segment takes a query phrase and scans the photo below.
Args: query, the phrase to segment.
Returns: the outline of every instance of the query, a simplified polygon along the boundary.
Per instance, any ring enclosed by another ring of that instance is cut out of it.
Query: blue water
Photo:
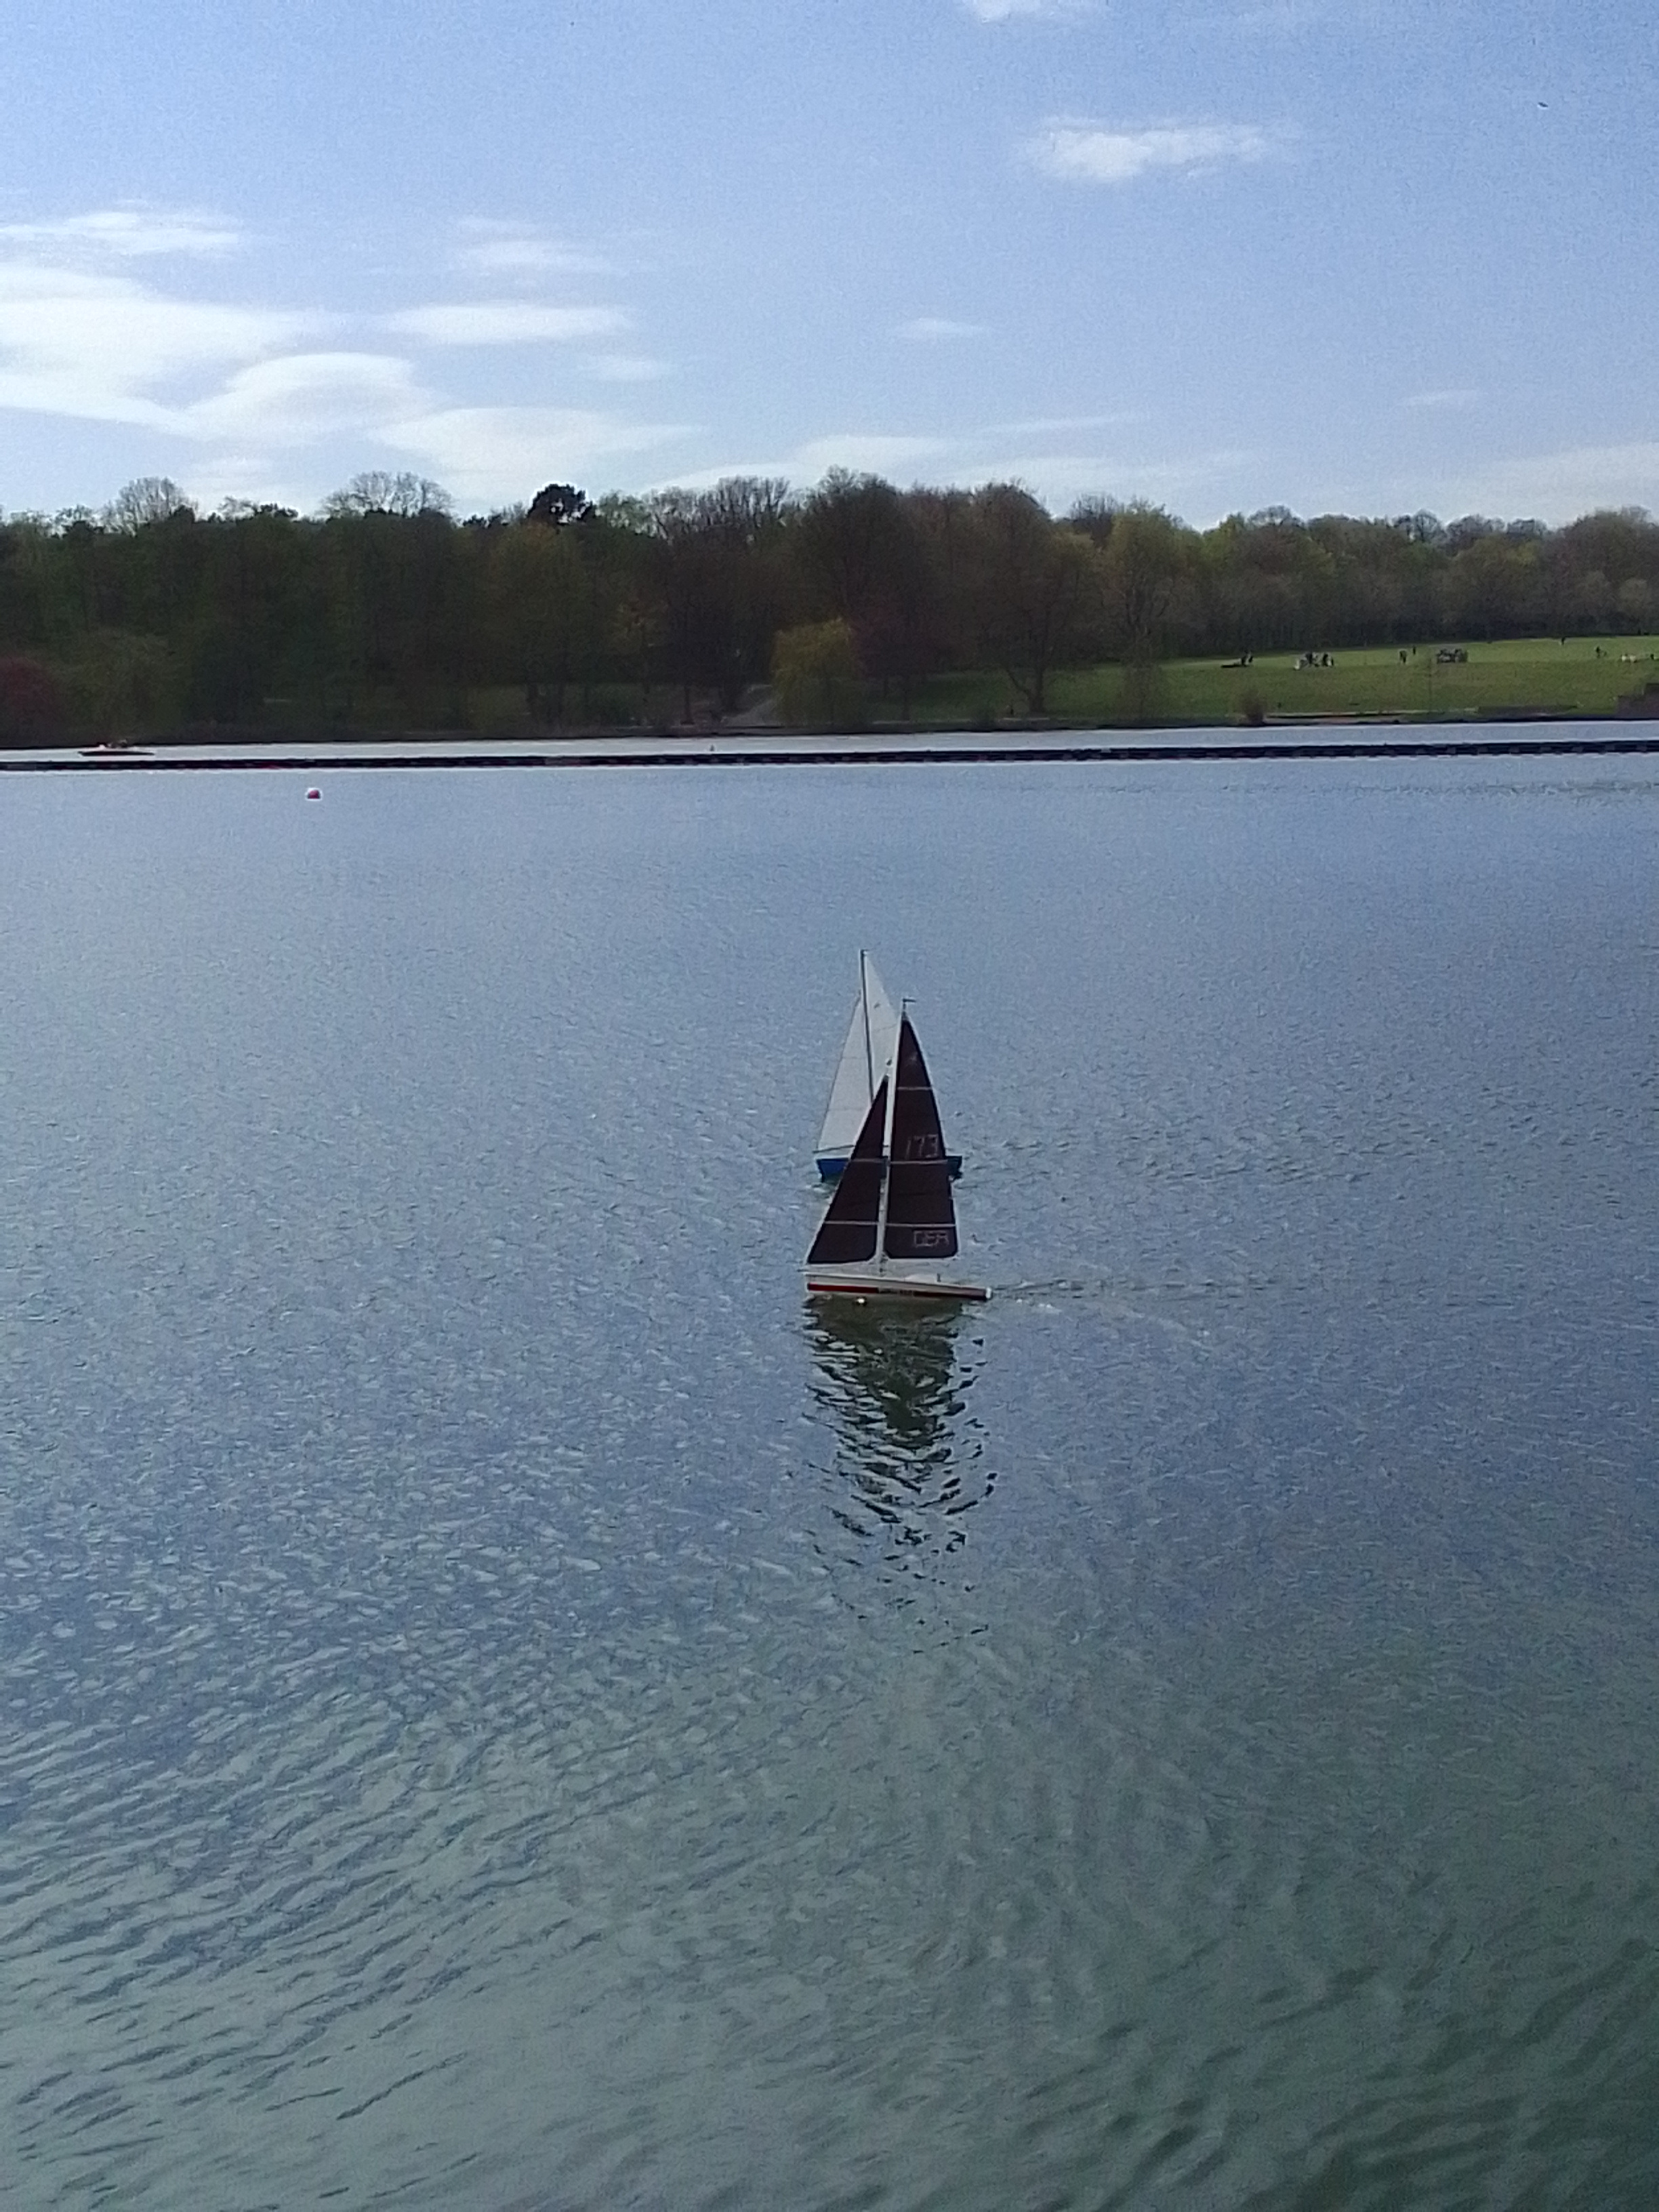
[[[1655,1445],[1659,782],[1641,762],[333,774],[308,805],[303,774],[7,778],[0,834],[0,2202],[43,2207],[842,2208],[1610,2208],[1659,2201],[1659,1514]],[[964,1255],[997,1295],[961,1316],[809,1315],[798,1269],[821,1201],[811,1149],[864,945],[914,1005],[963,1176]]]

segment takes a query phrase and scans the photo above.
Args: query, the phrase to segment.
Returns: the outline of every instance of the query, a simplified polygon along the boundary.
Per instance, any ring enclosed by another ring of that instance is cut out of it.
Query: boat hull
[[[875,1297],[982,1302],[989,1298],[989,1288],[931,1275],[849,1268],[809,1268],[805,1275],[808,1296],[848,1296],[861,1298]]]

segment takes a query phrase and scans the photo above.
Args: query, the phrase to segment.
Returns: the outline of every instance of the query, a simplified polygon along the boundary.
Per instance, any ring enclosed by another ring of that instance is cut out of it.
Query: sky
[[[911,484],[1021,480],[1058,512],[1082,495],[1150,500],[1202,526],[1231,512],[1489,514],[1561,522],[1600,506],[1659,506],[1659,10],[1642,0],[16,0],[8,16],[0,158],[0,511],[100,508],[135,477],[171,477],[202,506],[270,499],[307,511],[361,471],[410,471],[443,483],[464,514],[507,507],[556,479],[599,495],[761,472],[806,486],[840,466]]]

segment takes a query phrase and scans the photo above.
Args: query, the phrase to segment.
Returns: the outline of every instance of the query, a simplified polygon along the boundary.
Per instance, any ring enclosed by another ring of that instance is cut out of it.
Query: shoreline
[[[908,737],[757,732],[595,735],[552,740],[471,740],[416,732],[395,738],[224,740],[0,751],[0,774],[327,771],[434,768],[525,769],[934,765],[959,763],[1189,762],[1632,756],[1659,754],[1659,725],[1638,734],[1630,718],[1607,716],[1407,724],[1398,717],[1322,716],[1269,721],[1261,727],[1170,726],[1128,737],[1088,726],[1029,725],[993,732],[933,731]],[[1325,731],[1422,728],[1423,736],[1326,736]]]

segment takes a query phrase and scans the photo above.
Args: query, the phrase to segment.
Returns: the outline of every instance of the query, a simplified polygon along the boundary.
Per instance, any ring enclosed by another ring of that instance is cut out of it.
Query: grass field
[[[1333,667],[1297,671],[1292,653],[1261,653],[1243,671],[1212,659],[1168,661],[1158,672],[1148,720],[1176,724],[1220,725],[1243,720],[1253,694],[1270,720],[1304,716],[1395,715],[1407,719],[1500,715],[1506,708],[1528,713],[1610,714],[1620,696],[1659,682],[1659,635],[1630,638],[1527,639],[1466,644],[1466,663],[1437,663],[1435,647],[1420,647],[1402,662],[1396,647],[1334,652]],[[918,721],[962,726],[1023,712],[1011,685],[999,672],[939,678],[923,688],[914,708]],[[1061,672],[1049,680],[1048,712],[1060,720],[1109,726],[1137,720],[1126,708],[1122,671],[1112,665]]]
[[[1169,660],[1156,673],[1146,712],[1137,714],[1126,699],[1123,671],[1115,664],[1058,672],[1048,682],[1048,714],[1057,721],[1089,726],[1232,725],[1246,720],[1253,697],[1267,722],[1354,715],[1419,720],[1558,713],[1568,715],[1613,714],[1620,696],[1659,682],[1659,635],[1616,638],[1526,639],[1465,644],[1466,662],[1441,663],[1435,647],[1420,647],[1403,661],[1395,647],[1335,652],[1331,667],[1298,670],[1293,653],[1262,653],[1245,670],[1213,659]],[[972,671],[933,679],[918,687],[912,702],[913,721],[922,727],[969,729],[1024,715],[1024,709],[1005,674]],[[596,686],[585,713],[574,686],[567,697],[567,728],[611,724],[667,727],[682,712],[678,689],[659,686],[643,701],[636,687]],[[527,718],[522,689],[499,687],[471,691],[465,702],[466,727],[476,734],[547,735]],[[896,705],[872,690],[868,711],[876,723],[896,720]],[[408,711],[386,702],[386,727],[404,727]]]

